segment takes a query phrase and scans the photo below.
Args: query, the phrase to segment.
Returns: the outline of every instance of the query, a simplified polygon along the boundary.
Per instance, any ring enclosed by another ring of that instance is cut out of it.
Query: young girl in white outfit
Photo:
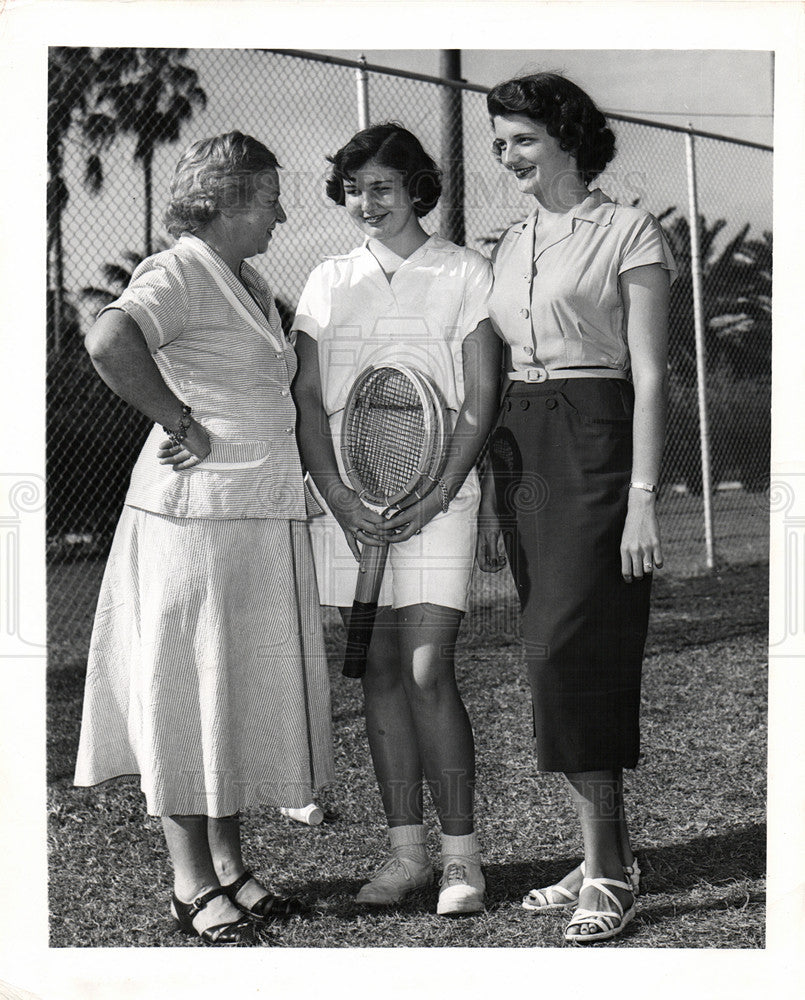
[[[326,513],[310,523],[321,603],[339,607],[345,620],[354,597],[361,546],[391,542],[376,625],[363,684],[369,745],[390,831],[391,855],[356,896],[359,903],[389,905],[433,879],[423,822],[422,777],[427,780],[441,826],[443,869],[437,912],[445,915],[483,910],[485,887],[473,817],[474,747],[471,726],[454,678],[454,649],[467,597],[474,556],[479,488],[474,464],[488,434],[497,404],[499,344],[488,319],[487,300],[491,287],[491,267],[479,253],[426,233],[419,220],[435,207],[441,191],[439,172],[414,135],[393,122],[360,131],[334,155],[326,192],[335,203],[344,206],[366,240],[350,253],[328,258],[311,273],[294,319],[300,368],[295,385],[302,457],[326,506]],[[349,485],[341,463],[339,429],[346,398],[358,374],[370,364],[401,363],[429,374],[447,401],[454,427],[441,489],[390,518],[364,505]]]

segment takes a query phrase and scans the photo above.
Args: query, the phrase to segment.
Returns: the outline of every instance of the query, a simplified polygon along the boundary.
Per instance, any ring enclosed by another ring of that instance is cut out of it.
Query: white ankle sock
[[[427,854],[425,846],[427,837],[427,830],[423,823],[389,828],[389,836],[392,852],[421,860],[427,860]]]
[[[480,862],[480,847],[476,831],[462,836],[441,835],[442,857],[463,857],[476,862]]]

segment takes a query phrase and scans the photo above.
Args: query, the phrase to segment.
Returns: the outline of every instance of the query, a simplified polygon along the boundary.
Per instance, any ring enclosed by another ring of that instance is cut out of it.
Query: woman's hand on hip
[[[384,536],[386,522],[382,514],[366,506],[360,499],[356,492],[345,485],[340,484],[330,491],[325,499],[333,515],[344,532],[348,544],[356,560],[360,560],[361,553],[359,544],[384,545],[389,540]]]
[[[502,534],[498,518],[495,513],[484,513],[482,509],[478,518],[478,531],[476,545],[476,563],[481,571],[487,573],[498,573],[506,564],[506,557],[503,544]]]
[[[157,456],[160,464],[173,466],[174,471],[181,471],[192,468],[201,462],[210,454],[211,448],[209,436],[202,426],[194,420],[192,420],[186,436],[180,443],[176,444],[169,439],[162,440],[158,449]]]
[[[626,582],[631,582],[662,567],[663,561],[658,522],[655,506],[655,495],[649,496],[630,499],[628,510],[620,547],[622,575]]]

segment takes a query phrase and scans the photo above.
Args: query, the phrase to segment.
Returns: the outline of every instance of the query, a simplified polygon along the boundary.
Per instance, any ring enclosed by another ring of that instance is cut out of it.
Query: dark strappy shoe
[[[213,925],[200,932],[193,924],[193,919],[215,898],[228,895],[226,890],[220,886],[200,895],[191,903],[185,903],[178,899],[176,895],[172,894],[171,912],[181,931],[187,935],[200,937],[205,943],[213,945],[253,945],[257,943],[254,925],[244,916],[235,921]]]
[[[237,895],[248,881],[255,878],[251,870],[246,869],[241,876],[232,883],[221,887],[229,898],[241,911],[250,916],[262,921],[284,920],[297,915],[307,915],[309,911],[305,904],[297,898],[280,896],[268,891],[249,908],[237,900]]]

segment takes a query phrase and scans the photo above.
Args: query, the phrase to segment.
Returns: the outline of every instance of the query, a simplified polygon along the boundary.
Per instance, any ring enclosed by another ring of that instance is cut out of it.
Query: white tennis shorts
[[[422,603],[434,604],[463,611],[467,611],[469,587],[474,563],[480,491],[477,474],[473,469],[447,512],[439,514],[422,529],[421,533],[403,542],[390,544],[379,601],[379,605],[400,608]],[[358,573],[358,564],[347,543],[343,530],[328,509],[324,514],[309,518],[309,528],[321,604],[349,608],[353,605]]]

